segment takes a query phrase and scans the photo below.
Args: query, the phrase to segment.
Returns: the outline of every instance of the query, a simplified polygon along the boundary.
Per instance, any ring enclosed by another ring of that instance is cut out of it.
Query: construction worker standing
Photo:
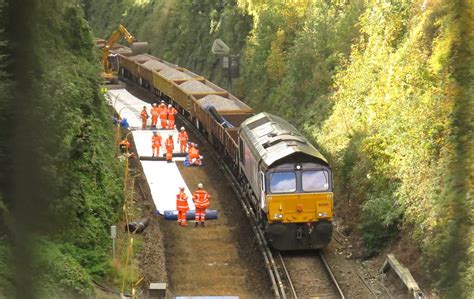
[[[167,153],[166,154],[166,159],[168,162],[172,162],[172,155],[174,147],[174,143],[173,139],[172,134],[169,134],[169,136],[166,140],[165,145]]]
[[[179,225],[183,226],[187,226],[186,221],[186,214],[189,209],[189,206],[187,201],[188,197],[184,192],[185,188],[183,187],[179,187],[179,192],[177,196],[177,203],[178,217],[178,221]]]
[[[161,137],[158,133],[159,132],[155,131],[153,132],[152,141],[152,157],[154,157],[156,153],[156,157],[159,157],[159,152],[161,145],[162,138]]]
[[[140,117],[142,121],[142,129],[146,129],[147,120],[149,117],[149,116],[146,110],[146,106],[143,106],[143,109],[140,114]]]
[[[203,189],[203,185],[204,184],[200,183],[198,185],[198,189],[194,192],[193,196],[193,200],[195,204],[195,227],[197,227],[199,222],[200,220],[201,222],[201,226],[205,227],[205,216],[206,210],[209,206],[210,195]]]
[[[180,152],[182,153],[186,152],[187,143],[189,138],[187,132],[186,132],[184,127],[181,127],[178,136],[178,140],[180,147]]]
[[[169,106],[168,104],[168,129],[174,129],[175,127],[175,114],[177,114],[177,110],[170,104]]]
[[[159,116],[161,124],[161,129],[167,129],[167,124],[168,110],[165,104],[164,105],[164,101],[162,101],[159,108]]]
[[[152,122],[151,125],[152,128],[156,128],[157,123],[159,114],[159,108],[158,108],[156,103],[153,103],[150,113],[151,113]]]

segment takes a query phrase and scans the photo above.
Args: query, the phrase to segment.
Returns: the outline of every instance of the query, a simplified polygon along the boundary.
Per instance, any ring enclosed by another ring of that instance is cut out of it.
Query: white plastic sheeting
[[[188,203],[191,211],[195,209],[194,203],[192,201],[192,196],[190,191],[184,181],[175,163],[168,163],[165,161],[141,161],[144,173],[145,173],[155,205],[158,213],[163,214],[165,210],[176,210],[176,196],[179,192],[179,186],[185,186],[185,192],[188,196]]]
[[[195,209],[191,193],[183,179],[176,164],[163,161],[140,161],[141,163],[151,192],[152,198],[158,213],[163,214],[165,210],[176,210],[176,196],[179,192],[179,187],[185,187],[185,191],[188,196],[188,203],[191,211]],[[109,104],[112,105],[122,118],[126,118],[130,126],[134,140],[136,149],[139,156],[152,156],[151,143],[152,130],[141,130],[141,124],[140,113],[144,105],[147,106],[147,111],[151,107],[149,103],[142,101],[134,96],[124,89],[108,90],[108,96]],[[179,152],[179,146],[177,143],[178,130],[174,129],[172,130],[157,130],[163,138],[162,145],[162,149],[160,149],[160,156],[166,152],[164,146],[166,138],[172,133],[175,144],[174,152]],[[184,158],[173,158],[174,161],[179,160],[184,160]]]
[[[137,129],[141,128],[142,122],[140,118],[140,113],[145,105],[149,114],[150,112],[151,105],[137,98],[124,89],[114,89],[107,92],[109,103],[117,112],[122,118],[126,118],[129,124],[131,129]],[[150,119],[147,121],[150,122]]]

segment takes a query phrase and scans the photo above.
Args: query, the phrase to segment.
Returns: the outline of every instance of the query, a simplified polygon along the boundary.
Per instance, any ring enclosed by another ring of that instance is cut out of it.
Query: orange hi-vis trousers
[[[159,157],[160,146],[152,146],[152,155],[158,157]]]
[[[206,209],[204,208],[197,208],[196,206],[195,213],[195,221],[197,222],[202,221],[200,222],[205,222],[205,217]]]
[[[185,140],[184,142],[180,142],[180,152],[183,153],[186,151],[187,143]]]
[[[186,223],[186,211],[182,210],[183,211],[178,210],[178,222],[184,224]]]
[[[152,121],[151,125],[152,127],[156,127],[158,119],[158,115],[152,115]]]

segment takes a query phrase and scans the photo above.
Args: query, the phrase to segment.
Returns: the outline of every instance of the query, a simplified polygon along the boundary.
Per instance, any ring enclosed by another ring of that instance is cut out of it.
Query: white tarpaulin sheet
[[[192,201],[192,195],[182,177],[176,164],[163,161],[140,161],[148,183],[154,203],[158,213],[163,214],[167,210],[176,210],[176,196],[179,192],[179,187],[184,186],[186,194],[188,195],[188,203],[191,211],[195,209],[194,203]],[[150,104],[140,100],[124,89],[108,90],[108,98],[109,102],[120,115],[122,118],[126,118],[132,130],[132,134],[134,139],[136,149],[139,156],[152,156],[151,143],[152,130],[141,130],[141,124],[140,113],[145,105],[149,111]],[[179,152],[179,146],[177,140],[178,130],[173,130],[157,130],[163,138],[162,145],[162,149],[160,149],[160,157],[165,151],[165,139],[172,133],[175,144],[174,152]],[[173,160],[184,160],[184,158],[173,158]]]
[[[168,163],[165,161],[141,161],[144,172],[146,176],[156,209],[160,214],[164,214],[164,210],[176,210],[176,196],[179,192],[179,186],[185,186],[185,192],[188,196],[188,203],[191,211],[195,209],[194,203],[192,201],[192,196],[190,191],[184,181],[175,163]]]
[[[149,114],[150,114],[150,104],[140,100],[134,96],[124,89],[114,89],[107,92],[108,96],[109,104],[112,105],[117,112],[122,118],[126,118],[131,128],[141,128],[142,123],[140,117],[141,110],[143,109],[143,106],[146,106]]]

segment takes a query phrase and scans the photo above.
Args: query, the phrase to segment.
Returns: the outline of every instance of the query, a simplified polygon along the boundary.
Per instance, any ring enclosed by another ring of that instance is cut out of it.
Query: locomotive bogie
[[[268,241],[272,247],[278,250],[283,251],[297,250],[320,249],[325,248],[329,243],[331,241],[333,228],[332,223],[326,220],[310,223],[281,223],[277,222],[272,224],[268,224],[266,228],[267,237]]]

